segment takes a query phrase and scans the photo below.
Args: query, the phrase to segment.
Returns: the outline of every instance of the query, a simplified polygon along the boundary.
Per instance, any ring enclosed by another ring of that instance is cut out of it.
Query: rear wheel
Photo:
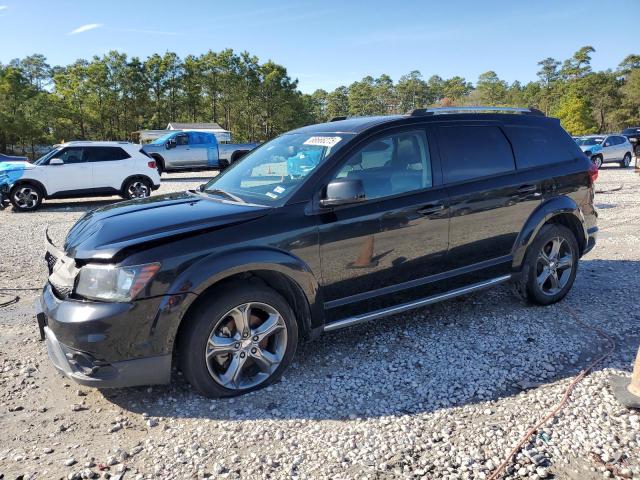
[[[28,183],[23,183],[13,187],[10,192],[9,196],[12,204],[18,211],[32,211],[36,209],[41,205],[44,195],[40,187],[34,184]]]
[[[122,196],[127,199],[137,199],[149,197],[151,193],[152,188],[151,183],[148,179],[142,178],[134,178],[126,181],[123,187]]]
[[[526,299],[533,303],[541,305],[548,305],[559,301],[566,295],[573,285],[577,271],[579,249],[577,241],[573,233],[566,226],[555,224],[548,224],[543,226],[527,252],[522,272]]]
[[[628,151],[623,158],[623,160],[620,164],[620,166],[623,168],[628,168],[631,162],[631,155]]]
[[[223,295],[210,294],[208,299],[191,315],[178,340],[179,360],[182,371],[191,385],[203,394],[210,397],[222,397],[237,396],[270,384],[278,380],[291,362],[297,346],[298,330],[294,314],[287,302],[276,292],[260,283],[226,288]]]

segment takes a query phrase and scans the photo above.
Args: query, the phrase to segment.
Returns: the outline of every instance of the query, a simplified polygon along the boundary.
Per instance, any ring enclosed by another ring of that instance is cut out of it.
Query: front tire
[[[529,302],[540,305],[548,305],[559,301],[566,296],[574,282],[577,271],[579,252],[579,247],[575,236],[567,227],[557,224],[547,224],[542,227],[536,238],[529,248],[524,261],[522,273],[526,298]]]
[[[151,182],[147,179],[138,177],[133,179],[127,180],[123,186],[122,193],[123,198],[131,200],[145,198],[150,196],[152,189]]]
[[[179,362],[183,373],[191,385],[202,394],[209,397],[226,397],[237,396],[264,387],[277,381],[282,375],[291,362],[296,350],[298,338],[298,327],[293,311],[285,299],[273,290],[259,283],[233,286],[212,293],[190,316],[180,334],[178,341]]]
[[[10,200],[15,209],[19,211],[32,211],[37,209],[41,205],[44,195],[41,188],[34,184],[28,183],[23,183],[13,187],[9,193]]]
[[[631,162],[631,155],[628,151],[623,158],[623,160],[620,164],[621,168],[628,168]]]

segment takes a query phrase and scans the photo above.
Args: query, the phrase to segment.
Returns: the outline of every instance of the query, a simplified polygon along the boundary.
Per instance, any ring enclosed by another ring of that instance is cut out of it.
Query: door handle
[[[537,197],[541,196],[541,192],[538,191],[538,186],[536,185],[524,185],[520,187],[519,187],[517,191],[517,195],[519,196],[526,195],[531,195],[535,197]]]
[[[445,208],[444,204],[436,204],[432,205],[427,205],[417,210],[417,213],[421,215],[431,215],[439,212],[444,210]]]

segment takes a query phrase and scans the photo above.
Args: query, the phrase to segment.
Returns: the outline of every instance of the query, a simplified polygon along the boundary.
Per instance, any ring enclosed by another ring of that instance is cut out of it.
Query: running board
[[[509,274],[460,288],[452,290],[446,293],[428,297],[418,300],[382,309],[372,312],[351,317],[325,325],[323,331],[328,332],[340,329],[364,322],[403,312],[446,300],[505,282],[511,279],[511,275]]]

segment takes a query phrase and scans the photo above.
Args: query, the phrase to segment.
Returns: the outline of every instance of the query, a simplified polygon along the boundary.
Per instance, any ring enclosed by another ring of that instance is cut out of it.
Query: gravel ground
[[[597,183],[601,233],[597,247],[582,260],[574,288],[563,303],[545,308],[524,306],[504,286],[329,335],[300,347],[294,363],[280,383],[237,399],[207,400],[193,393],[177,371],[171,386],[100,391],[81,388],[55,373],[39,340],[31,306],[36,292],[20,292],[20,302],[0,310],[0,479],[31,478],[323,478],[486,478],[532,424],[560,400],[567,385],[581,370],[609,347],[607,341],[574,319],[601,329],[616,340],[616,350],[576,387],[562,413],[541,428],[510,465],[504,478],[558,478],[563,479],[640,478],[640,412],[627,410],[615,401],[607,382],[611,373],[629,373],[640,341],[640,306],[634,294],[640,290],[640,209],[640,176],[632,169],[604,168]],[[0,287],[39,287],[45,280],[42,237],[47,224],[59,241],[82,212],[115,199],[92,201],[50,202],[35,214],[0,212]],[[197,187],[209,173],[165,175],[160,193]]]

